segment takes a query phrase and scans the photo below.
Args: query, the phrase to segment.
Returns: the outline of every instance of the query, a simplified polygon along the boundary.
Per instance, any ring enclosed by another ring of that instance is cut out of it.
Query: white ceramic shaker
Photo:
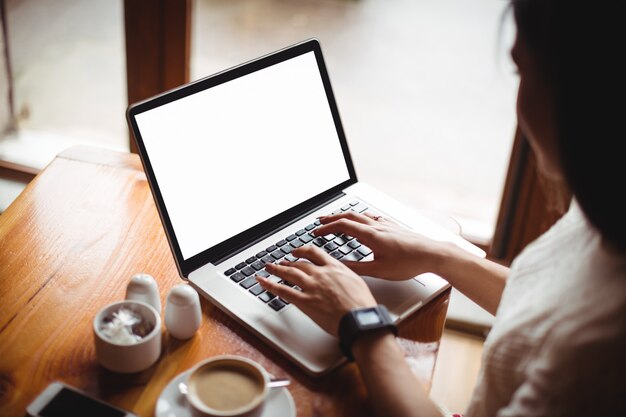
[[[167,329],[171,336],[177,339],[188,339],[192,337],[200,326],[202,317],[200,301],[198,293],[189,284],[176,284],[170,291],[166,299],[165,314],[165,324]]]
[[[132,276],[127,286],[126,293],[126,300],[133,300],[142,301],[154,307],[158,314],[161,315],[161,306],[160,295],[157,282],[151,275],[144,273],[139,273]]]

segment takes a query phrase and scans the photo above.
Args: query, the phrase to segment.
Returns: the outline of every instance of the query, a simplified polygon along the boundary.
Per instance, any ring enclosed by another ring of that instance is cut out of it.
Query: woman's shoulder
[[[537,258],[550,258],[554,252],[557,255],[565,250],[569,252],[579,250],[583,250],[589,246],[583,240],[593,238],[594,232],[574,198],[570,204],[568,211],[549,228],[549,229],[527,245],[514,260],[512,266],[521,263],[527,263],[530,258],[531,261]]]
[[[524,248],[511,265],[510,281],[515,281],[528,275],[539,275],[543,278],[551,277],[549,284],[556,284],[561,280],[572,282],[572,274],[586,280],[585,273],[590,266],[594,268],[594,275],[602,275],[613,274],[615,268],[620,268],[626,265],[626,254],[607,250],[599,233],[588,221],[576,201],[572,200],[569,210],[548,230]]]
[[[491,340],[514,334],[536,341],[568,332],[564,339],[580,337],[583,329],[605,324],[611,326],[608,317],[626,317],[626,256],[606,249],[599,234],[586,222],[582,214],[570,210],[560,223],[547,233],[545,239],[536,242],[521,255],[512,266],[496,317]],[[626,326],[622,326],[622,332],[626,334]]]

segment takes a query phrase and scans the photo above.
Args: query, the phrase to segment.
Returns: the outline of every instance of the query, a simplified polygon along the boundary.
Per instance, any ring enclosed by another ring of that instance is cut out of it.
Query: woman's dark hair
[[[591,224],[597,228],[605,240],[626,252],[626,200],[622,194],[626,189],[626,155],[624,151],[626,112],[626,92],[624,88],[626,69],[623,56],[626,49],[626,28],[621,2],[586,2],[566,0],[512,0],[518,36],[525,41],[552,89],[555,104],[559,154],[566,182]]]

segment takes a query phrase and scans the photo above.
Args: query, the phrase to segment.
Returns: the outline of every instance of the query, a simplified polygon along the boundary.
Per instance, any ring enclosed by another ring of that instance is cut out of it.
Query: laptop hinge
[[[276,233],[279,229],[283,229],[309,215],[324,206],[337,200],[345,195],[344,191],[332,196],[323,202],[293,218],[283,224],[272,230],[243,245],[235,250],[229,252],[220,258],[212,261],[212,265],[218,265],[223,262],[244,251],[259,242]]]

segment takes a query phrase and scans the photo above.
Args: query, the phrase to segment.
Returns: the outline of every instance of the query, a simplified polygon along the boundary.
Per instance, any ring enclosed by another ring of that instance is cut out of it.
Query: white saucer
[[[157,401],[155,413],[155,417],[191,417],[191,411],[188,407],[186,400],[180,392],[178,388],[178,384],[184,381],[186,376],[190,371],[189,370],[180,374],[171,380],[161,393]],[[266,403],[261,417],[273,417],[277,416],[286,417],[296,417],[296,410],[294,400],[287,388],[272,388]]]

